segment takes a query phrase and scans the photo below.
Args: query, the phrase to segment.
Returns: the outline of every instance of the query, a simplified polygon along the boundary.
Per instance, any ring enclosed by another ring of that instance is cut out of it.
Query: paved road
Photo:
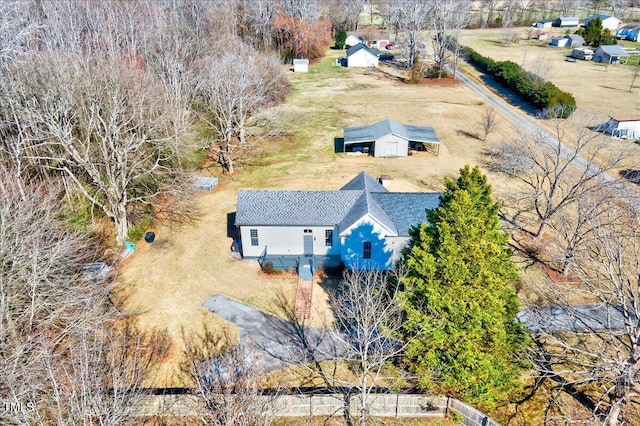
[[[240,343],[258,349],[262,365],[265,371],[272,371],[285,367],[290,364],[295,364],[311,362],[313,357],[318,361],[339,357],[342,353],[340,341],[326,329],[305,327],[263,312],[253,307],[221,295],[215,295],[204,301],[203,306],[220,317],[233,323],[239,330]]]
[[[575,157],[573,164],[584,169],[590,168],[596,174],[601,173],[601,179],[606,182],[611,183],[618,181],[614,177],[601,171],[598,167],[591,165],[581,156],[576,154],[573,150],[562,144],[552,135],[540,126],[530,117],[524,114],[506,102],[499,96],[495,94],[482,85],[474,81],[458,70],[456,73],[456,77],[468,86],[482,98],[497,109],[514,123],[518,125],[523,129],[533,134],[542,133],[544,142],[555,149],[560,145],[561,152],[565,158],[570,158]],[[531,109],[528,114],[534,113]]]
[[[637,319],[632,318],[628,321],[625,320],[624,315],[620,306],[594,305],[569,306],[565,305],[535,306],[525,309],[518,314],[518,320],[525,324],[528,329],[534,333],[554,333],[562,331],[577,332],[591,332],[607,330],[624,330],[626,323],[637,324]]]

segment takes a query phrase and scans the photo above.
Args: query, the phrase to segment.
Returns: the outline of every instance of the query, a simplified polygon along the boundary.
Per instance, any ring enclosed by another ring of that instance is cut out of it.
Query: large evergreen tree
[[[609,29],[603,29],[602,19],[599,16],[590,20],[584,29],[580,29],[577,33],[583,36],[585,43],[595,49],[596,48],[602,45],[606,45],[617,44],[614,36]]]
[[[517,271],[510,258],[507,234],[499,230],[498,205],[491,199],[491,187],[478,167],[464,166],[457,181],[445,180],[446,190],[441,197],[441,205],[435,210],[426,212],[428,221],[413,231],[411,243],[405,253],[403,260],[408,270],[404,283],[405,334],[409,341],[407,353],[413,369],[420,376],[420,384],[427,388],[435,388],[474,403],[488,407],[506,398],[518,388],[522,351],[527,342],[525,330],[516,319],[518,304],[512,284],[518,280]]]

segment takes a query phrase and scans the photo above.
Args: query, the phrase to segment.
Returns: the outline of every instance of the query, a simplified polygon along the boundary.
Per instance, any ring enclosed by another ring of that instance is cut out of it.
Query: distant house
[[[363,44],[358,44],[347,49],[347,67],[378,67],[379,59],[378,52],[374,50],[369,48]]]
[[[541,31],[533,38],[536,38],[541,41],[548,40],[549,34],[546,32]]]
[[[277,269],[295,268],[302,263],[311,264],[312,269],[318,266],[337,266],[341,264],[351,269],[390,269],[400,257],[402,250],[410,240],[409,230],[426,220],[425,211],[437,208],[440,202],[440,193],[410,193],[390,192],[366,172],[362,172],[338,190],[308,190],[304,191],[286,190],[239,190],[235,223],[240,230],[243,258],[248,259],[257,259],[264,265],[269,262]]]
[[[537,28],[548,28],[552,27],[553,21],[548,20],[546,21],[539,21],[533,24],[532,23],[532,27]]]
[[[295,59],[293,60],[294,72],[297,73],[306,73],[308,72],[309,60],[307,59]]]
[[[599,126],[598,130],[603,132],[613,137],[624,139],[631,138],[631,139],[636,138],[640,139],[640,115],[615,115],[617,116],[612,116],[608,122]]]
[[[562,16],[564,17],[558,17],[558,18],[554,20],[552,25],[555,27],[578,27],[580,23],[580,21],[578,17],[568,17]]]
[[[584,38],[579,35],[575,34],[569,34],[553,38],[549,44],[552,46],[563,47],[580,47],[584,45]]]
[[[372,35],[374,37],[369,43],[369,47],[377,48],[378,49],[382,49],[386,48],[387,45],[390,44],[390,35],[387,33],[380,33]]]
[[[363,36],[358,33],[352,32],[347,32],[347,37],[345,41],[345,45],[348,46],[355,46],[362,43],[366,45],[366,40]]]
[[[640,28],[640,23],[636,23],[634,24],[630,24],[626,25],[620,29],[615,33],[615,37],[619,39],[627,40],[637,42],[639,38]]]
[[[390,34],[385,32],[370,31],[360,32],[353,32],[347,32],[347,37],[345,45],[354,46],[357,44],[362,43],[366,45],[371,48],[384,49],[390,42]]]
[[[593,61],[608,64],[615,64],[623,62],[630,56],[621,46],[617,45],[602,45],[597,48],[595,52],[593,57]]]
[[[586,18],[584,22],[584,26],[586,27],[590,21],[599,17],[601,20],[603,29],[608,29],[614,34],[615,34],[622,21],[616,17],[607,15],[595,14],[597,15],[592,15]]]
[[[440,142],[432,127],[423,126],[405,125],[390,119],[386,119],[372,125],[344,127],[344,152],[362,152],[377,157],[392,157],[407,156],[409,150],[428,151],[438,155]]]

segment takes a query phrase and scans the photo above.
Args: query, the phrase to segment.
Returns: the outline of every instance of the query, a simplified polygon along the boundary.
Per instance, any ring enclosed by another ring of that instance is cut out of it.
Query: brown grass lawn
[[[197,200],[202,214],[196,222],[178,227],[156,226],[157,238],[153,245],[140,241],[134,255],[123,263],[115,292],[123,297],[120,306],[124,312],[137,315],[141,328],[151,331],[166,330],[173,344],[173,352],[160,368],[154,386],[179,386],[185,383],[178,370],[183,359],[184,339],[199,335],[205,330],[236,332],[233,327],[201,307],[202,301],[215,294],[223,294],[280,315],[276,307],[278,296],[283,295],[291,300],[295,295],[296,280],[291,278],[268,278],[260,272],[256,261],[238,261],[230,256],[231,239],[227,235],[227,215],[235,211],[237,192],[240,188],[307,189],[337,189],[363,169],[375,176],[385,173],[392,175],[392,191],[434,191],[442,189],[444,176],[454,177],[463,165],[484,164],[484,143],[468,135],[480,131],[479,118],[485,108],[481,99],[463,85],[449,81],[409,86],[395,78],[390,69],[370,70],[350,70],[333,65],[340,52],[330,51],[325,59],[311,66],[308,74],[288,74],[293,91],[284,104],[263,113],[255,121],[271,129],[281,129],[280,137],[257,142],[255,149],[238,158],[236,175],[222,175],[215,166],[201,172],[220,176],[220,185],[211,193],[202,193]],[[385,118],[392,118],[404,123],[433,126],[442,143],[439,157],[427,154],[391,159],[348,156],[334,153],[334,138],[341,137],[343,126],[374,123]],[[317,282],[313,294],[312,324],[321,325],[327,318],[326,292]],[[500,176],[488,174],[497,199],[505,199],[514,185]],[[610,89],[608,96],[600,96],[608,106],[612,97],[620,96],[621,104],[638,106],[638,95],[626,95],[623,89]],[[487,145],[514,136],[514,129],[503,117],[498,132],[490,135]],[[497,58],[514,48],[503,48],[482,40],[480,36],[464,35],[468,39],[475,37],[476,43],[496,51],[490,55]],[[545,279],[543,275],[526,273],[521,288],[528,289]],[[600,69],[593,64],[571,64],[573,70],[593,66],[599,75],[612,76],[619,68]],[[561,74],[565,63],[558,57],[554,62],[554,74]],[[615,85],[617,80],[595,85],[597,91],[605,90],[604,86]],[[530,56],[548,50],[532,46]],[[575,85],[582,80],[572,73]],[[529,300],[534,297],[523,292]]]
[[[566,62],[566,56],[571,54],[572,49],[547,46],[549,41],[523,40],[518,43],[507,45],[500,43],[501,29],[485,29],[483,30],[465,30],[462,34],[461,43],[471,47],[480,53],[498,60],[510,60],[556,84],[560,89],[572,93],[576,99],[578,108],[588,111],[596,111],[606,116],[618,113],[631,113],[640,114],[640,79],[636,79],[633,90],[629,91],[635,67],[631,65],[605,65],[589,61]],[[564,35],[565,29],[551,28],[549,36]],[[515,30],[524,37],[526,33],[526,28],[516,28]],[[640,47],[640,43],[622,42],[631,47]],[[629,61],[637,65],[637,57]]]

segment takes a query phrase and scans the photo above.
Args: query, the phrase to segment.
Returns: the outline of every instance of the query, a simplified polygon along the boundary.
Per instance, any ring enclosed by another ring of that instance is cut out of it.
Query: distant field
[[[462,44],[471,47],[480,53],[498,60],[510,60],[554,83],[561,89],[573,94],[576,99],[578,108],[589,111],[596,111],[606,116],[622,113],[633,113],[640,114],[640,78],[636,79],[633,89],[629,91],[635,69],[632,65],[605,65],[588,61],[566,62],[566,58],[573,49],[552,47],[548,46],[548,41],[524,40],[507,46],[501,43],[501,29],[485,29],[483,30],[463,30],[461,40]],[[550,37],[564,34],[564,29],[550,28]],[[524,38],[527,28],[513,29]],[[627,46],[640,48],[640,43],[626,42]],[[630,63],[638,64],[635,58]]]

